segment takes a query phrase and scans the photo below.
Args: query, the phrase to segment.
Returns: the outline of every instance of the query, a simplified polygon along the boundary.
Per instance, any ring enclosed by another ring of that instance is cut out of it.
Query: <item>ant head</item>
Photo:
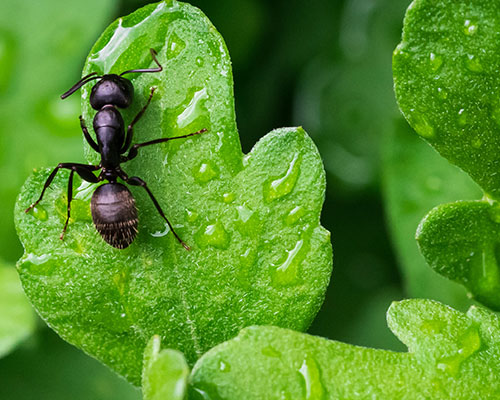
[[[127,108],[132,104],[134,89],[132,83],[127,79],[115,74],[110,74],[108,75],[104,75],[92,88],[90,96],[90,105],[96,110],[101,109],[104,105],[111,104],[121,108]]]

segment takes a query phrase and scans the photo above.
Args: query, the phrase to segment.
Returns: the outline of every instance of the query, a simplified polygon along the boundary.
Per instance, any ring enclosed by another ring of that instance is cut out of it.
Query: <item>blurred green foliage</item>
[[[237,120],[243,150],[247,153],[263,133],[279,126],[303,125],[313,136],[324,159],[328,175],[327,198],[323,209],[322,224],[331,231],[334,250],[334,271],[326,301],[308,332],[349,343],[396,350],[403,348],[387,328],[384,315],[391,301],[413,296],[446,299],[463,309],[463,291],[455,302],[453,292],[439,294],[441,278],[432,273],[417,250],[414,237],[418,222],[430,207],[456,195],[446,180],[453,175],[447,175],[448,164],[441,162],[440,183],[423,169],[398,169],[412,156],[416,165],[434,165],[435,155],[413,137],[404,122],[393,122],[398,114],[392,89],[391,54],[400,39],[404,12],[410,0],[295,0],[266,2],[262,0],[196,0],[189,2],[202,9],[225,39],[232,59]],[[112,1],[92,0],[85,2],[54,0],[39,2],[5,0],[0,15],[0,199],[0,256],[13,264],[23,253],[13,229],[13,207],[19,188],[33,168],[50,167],[62,161],[83,161],[82,137],[77,118],[81,111],[77,95],[62,102],[58,96],[80,78],[85,56],[100,33],[114,18],[131,12],[149,2],[133,0]],[[82,398],[111,399],[139,398],[138,394],[95,361],[69,346],[41,326],[26,344],[0,361],[0,382],[9,382],[0,389],[0,398],[5,400],[43,398],[51,399]],[[390,224],[386,224],[382,189],[387,200]],[[423,182],[419,190],[409,187],[414,181]],[[394,240],[394,246],[389,239],[389,230]],[[469,197],[475,194],[469,185]]]

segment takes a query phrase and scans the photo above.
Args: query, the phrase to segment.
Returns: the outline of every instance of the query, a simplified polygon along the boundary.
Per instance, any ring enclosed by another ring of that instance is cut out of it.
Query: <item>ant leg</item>
[[[69,221],[70,217],[71,207],[72,196],[73,190],[72,192],[73,184],[73,178],[75,170],[72,169],[69,176],[67,192],[67,217],[64,225],[63,230],[60,236],[60,239],[63,240]]]
[[[82,116],[80,115],[79,120],[80,118],[80,125],[85,138],[94,151],[99,152],[99,148],[97,144],[92,138],[89,133],[84,120]]]
[[[175,237],[179,242],[186,250],[190,250],[190,247],[183,241],[181,239],[177,234],[174,229],[172,225],[167,218],[161,208],[159,204],[150,190],[146,183],[141,178],[137,177],[129,177],[131,178],[126,177],[125,182],[131,185],[136,186],[140,186],[144,188],[147,192],[149,196],[154,204],[157,210],[162,217],[167,223]]]
[[[138,149],[145,146],[157,144],[166,142],[172,140],[177,139],[181,139],[201,134],[207,132],[208,130],[204,128],[196,132],[180,136],[167,138],[163,138],[157,139],[150,141],[133,145],[130,149],[128,155],[122,158],[122,162],[128,161],[136,157],[138,153]]]
[[[121,73],[120,76],[123,76],[124,74],[133,73],[148,73],[161,72],[163,69],[156,57],[157,53],[153,48],[150,48],[150,52],[153,60],[156,63],[158,67],[156,68],[138,69],[128,70]]]
[[[144,106],[135,117],[128,127],[127,129],[127,133],[126,138],[122,147],[120,151],[120,154],[122,154],[127,150],[131,143],[133,136],[133,128],[134,126],[139,120],[143,115],[150,104],[155,90],[156,90],[156,87],[152,87],[151,90],[149,97],[145,105]]]
[[[89,182],[94,183],[98,182],[98,178],[91,172],[101,168],[98,166],[74,163],[60,163],[51,173],[47,179],[45,183],[41,194],[37,201],[36,201],[25,210],[26,214],[32,209],[42,200],[46,190],[49,187],[57,173],[61,169],[69,169],[73,170],[79,174],[82,179]]]

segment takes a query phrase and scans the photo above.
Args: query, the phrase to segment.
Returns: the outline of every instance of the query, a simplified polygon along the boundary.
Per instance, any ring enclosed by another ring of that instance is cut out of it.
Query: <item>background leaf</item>
[[[139,205],[140,232],[133,246],[122,251],[111,248],[98,237],[90,220],[88,205],[93,186],[81,185],[73,205],[73,219],[63,243],[58,239],[65,216],[66,175],[61,172],[41,205],[47,213],[23,214],[22,210],[38,196],[48,171],[37,172],[27,181],[20,196],[16,211],[18,231],[27,251],[18,268],[25,289],[45,321],[64,338],[104,362],[136,384],[140,381],[143,349],[151,336],[160,333],[165,346],[182,350],[191,363],[214,345],[233,336],[243,327],[250,324],[273,324],[300,330],[307,328],[321,304],[331,271],[331,247],[328,233],[318,224],[325,187],[323,167],[317,149],[301,128],[288,128],[275,131],[260,141],[249,155],[242,156],[235,126],[230,65],[222,39],[200,11],[182,3],[164,2],[148,6],[114,23],[103,35],[89,55],[88,68],[115,72],[150,65],[149,47],[155,47],[165,68],[162,74],[143,74],[134,79],[137,103],[123,115],[128,122],[142,106],[153,84],[157,87],[151,107],[138,125],[134,142],[165,136],[176,136],[208,127],[209,134],[145,150],[124,169],[131,175],[138,174],[147,181],[179,233],[193,249],[188,253],[169,234],[149,199],[142,191],[132,189]],[[87,122],[92,119],[84,112]]]
[[[22,289],[15,269],[4,264],[0,264],[0,358],[8,353],[21,341],[31,334],[34,328],[35,322],[35,316],[33,310],[26,297]]]
[[[168,349],[161,350],[161,338],[158,336],[153,336],[147,346],[145,351],[142,378],[142,389],[144,400],[159,400],[163,399],[174,400],[183,400],[186,394],[187,380],[190,371],[183,354],[177,351]]]
[[[190,395],[200,399],[239,399],[243,400],[268,398],[301,399],[412,399],[421,398],[444,399],[495,399],[500,392],[500,388],[497,377],[500,366],[500,350],[498,343],[500,324],[497,317],[484,309],[472,307],[466,315],[436,302],[428,300],[407,300],[392,305],[388,312],[388,322],[391,329],[408,347],[409,353],[399,353],[358,347],[274,327],[253,327],[243,330],[238,337],[216,347],[203,356],[193,368]]]

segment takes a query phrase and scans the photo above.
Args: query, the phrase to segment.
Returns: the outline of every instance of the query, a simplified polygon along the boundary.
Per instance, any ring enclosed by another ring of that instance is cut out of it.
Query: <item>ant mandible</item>
[[[75,163],[60,163],[50,174],[37,201],[24,211],[28,212],[41,201],[47,189],[60,169],[70,169],[67,193],[67,217],[59,239],[63,239],[69,223],[73,193],[73,177],[75,172],[84,180],[90,183],[97,183],[105,180],[109,182],[98,187],[93,193],[90,206],[93,222],[98,232],[107,243],[116,248],[123,249],[129,246],[137,236],[138,218],[134,198],[128,188],[116,180],[120,178],[127,184],[144,188],[161,216],[167,223],[175,237],[186,250],[191,249],[177,234],[146,183],[137,176],[129,177],[122,169],[120,164],[135,158],[139,148],[172,140],[185,138],[204,133],[206,129],[185,135],[168,138],[162,138],[130,146],[133,138],[133,128],[143,115],[151,102],[155,89],[152,88],[146,104],[129,124],[125,135],[124,121],[117,107],[123,109],[129,107],[133,100],[134,87],[130,81],[122,76],[131,73],[154,73],[164,70],[156,58],[157,52],[150,48],[151,55],[158,68],[136,69],[128,70],[119,74],[107,74],[100,76],[95,72],[88,74],[62,95],[60,99],[65,99],[91,80],[101,79],[91,89],[90,102],[93,109],[97,110],[93,120],[93,126],[96,136],[97,144],[88,132],[84,119],[80,115],[80,124],[85,138],[91,148],[100,154],[101,160],[98,165],[90,165]],[[98,176],[92,172],[102,170]]]

